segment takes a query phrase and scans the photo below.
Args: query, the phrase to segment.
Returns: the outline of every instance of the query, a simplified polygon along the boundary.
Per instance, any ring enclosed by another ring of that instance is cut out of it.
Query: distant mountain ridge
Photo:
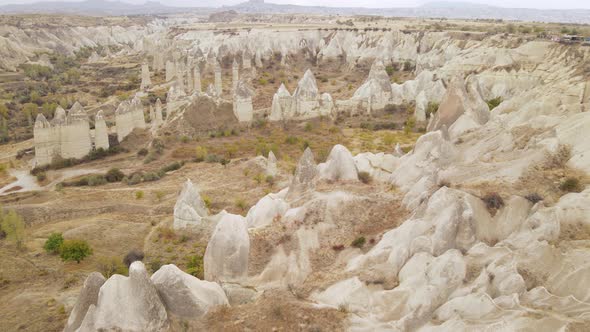
[[[313,14],[336,15],[375,15],[395,17],[412,17],[462,19],[493,19],[590,24],[590,9],[579,9],[547,10],[520,8],[505,8],[466,2],[441,1],[429,3],[418,7],[392,8],[333,7],[317,6],[306,6],[270,3],[263,0],[252,0],[238,4],[219,8],[209,7],[176,7],[168,6],[156,1],[149,1],[144,4],[138,5],[131,4],[120,1],[94,0],[88,0],[80,2],[40,2],[32,4],[20,4],[0,6],[0,14],[29,14],[33,13],[50,14],[72,14],[102,16],[139,15],[187,13],[193,12],[208,13],[230,10],[234,10],[239,13],[262,14]]]
[[[5,14],[72,14],[98,16],[146,15],[151,14],[180,13],[198,9],[199,8],[186,8],[166,6],[156,1],[149,1],[143,4],[138,5],[127,3],[120,1],[94,0],[87,0],[80,2],[64,2],[60,1],[40,2],[29,4],[13,4],[0,6],[0,13]]]

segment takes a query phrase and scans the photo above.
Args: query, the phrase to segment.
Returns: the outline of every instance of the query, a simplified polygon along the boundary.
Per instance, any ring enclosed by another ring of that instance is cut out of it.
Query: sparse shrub
[[[7,214],[0,210],[0,224],[2,231],[5,235],[6,239],[14,243],[18,249],[22,249],[24,244],[25,234],[25,225],[23,219],[14,211],[9,211]]]
[[[180,139],[181,142],[184,143],[188,143],[189,141],[189,137],[183,135]]]
[[[204,202],[206,207],[208,208],[206,209],[210,209],[211,207],[212,202],[210,197],[208,195],[204,195],[203,193],[202,197],[203,201]]]
[[[182,166],[183,165],[179,162],[176,162],[169,164],[165,166],[161,169],[161,172],[165,173],[180,169]]]
[[[60,256],[63,261],[75,261],[79,264],[83,259],[92,254],[92,250],[87,242],[82,240],[65,240],[62,245],[60,249]]]
[[[499,194],[495,192],[493,192],[486,194],[482,199],[482,200],[486,205],[487,209],[492,212],[494,212],[504,206],[504,202],[502,198]]]
[[[264,85],[268,84],[268,80],[264,78],[260,78],[258,82],[260,85]]]
[[[149,149],[143,148],[141,149],[137,152],[138,157],[139,156],[143,156],[142,157],[147,155],[149,151],[147,150]]]
[[[235,203],[236,207],[242,211],[245,211],[247,207],[247,205],[244,199],[240,198],[238,199],[237,199]]]
[[[497,97],[487,101],[486,102],[488,106],[490,111],[492,110],[501,104],[503,100],[502,99],[501,97]]]
[[[256,184],[261,184],[265,179],[264,175],[261,173],[257,173],[259,174],[255,175],[253,179],[258,183]]]
[[[351,244],[351,246],[358,248],[362,248],[364,245],[366,241],[365,237],[363,236],[356,238]]]
[[[543,200],[543,197],[541,196],[537,193],[532,193],[527,195],[524,197],[532,203],[535,204]]]
[[[339,244],[341,245],[333,245],[332,248],[334,251],[340,251],[344,249],[345,247],[346,246]]]
[[[274,185],[275,181],[274,177],[270,175],[269,175],[267,176],[266,176],[265,180],[267,184],[272,187]]]
[[[143,164],[148,164],[152,162],[157,159],[157,154],[153,153],[155,152],[150,152],[146,157],[143,162],[145,163]]]
[[[143,261],[144,257],[144,253],[143,252],[139,250],[133,249],[134,250],[129,251],[125,257],[123,258],[123,262],[128,268],[133,262],[138,261]]]
[[[64,239],[61,233],[52,233],[48,238],[44,244],[44,248],[47,253],[54,254],[58,254],[60,250],[60,248],[64,241]]]
[[[158,173],[152,172],[148,172],[143,175],[143,181],[146,182],[156,181],[160,179],[160,177]]]
[[[581,192],[582,190],[583,189],[579,179],[574,177],[568,177],[560,183],[559,189],[565,192]]]
[[[372,178],[370,174],[369,173],[365,171],[362,171],[358,173],[358,176],[361,182],[365,184],[368,184],[372,182]]]
[[[560,144],[554,153],[550,153],[546,155],[545,160],[544,166],[546,169],[550,169],[563,168],[572,156],[571,146],[569,145]]]
[[[204,269],[203,256],[201,255],[192,255],[187,258],[187,273],[192,275],[200,279],[204,279]]]
[[[148,265],[152,273],[154,273],[164,264],[158,259],[154,259],[149,262]]]
[[[105,278],[109,278],[115,274],[126,275],[128,271],[124,264],[121,261],[121,259],[115,256],[107,257],[102,256],[97,259],[96,268]]]
[[[125,176],[125,174],[117,168],[112,168],[108,170],[108,171],[105,175],[105,177],[106,181],[110,182],[110,183],[122,181]]]
[[[439,104],[435,102],[429,102],[426,109],[426,117],[429,118],[434,114],[436,113],[439,107]]]
[[[411,116],[407,119],[407,120],[404,127],[404,131],[407,136],[411,131],[413,131],[414,130],[416,123],[415,117]]]
[[[229,165],[228,164],[232,161],[229,159],[223,158],[220,160],[220,164],[223,166]]]
[[[207,150],[205,147],[197,146],[195,152],[195,160],[196,162],[200,162],[205,161],[205,160],[208,155]]]
[[[304,130],[307,132],[309,132],[313,130],[313,126],[311,122],[307,122],[305,125]]]
[[[132,177],[128,179],[127,184],[130,185],[135,185],[141,183],[142,179],[141,174],[137,173],[135,173],[131,176]]]
[[[171,228],[162,226],[157,229],[159,239],[160,238],[162,238],[170,240],[170,239],[174,239],[176,236],[175,231]]]
[[[142,191],[136,191],[135,194],[135,198],[138,200],[143,198],[144,196],[144,192]]]
[[[394,66],[390,65],[389,65],[385,67],[385,70],[390,77],[395,73],[395,69]]]
[[[46,180],[47,179],[46,174],[45,172],[41,172],[36,175],[36,178],[38,182],[42,182]]]
[[[156,199],[159,201],[157,202],[161,202],[163,198],[165,195],[165,193],[161,191],[157,191],[156,193],[155,191]]]
[[[217,163],[221,161],[221,159],[218,155],[214,154],[208,154],[206,158],[206,162],[211,163]]]
[[[107,183],[105,176],[101,175],[91,175],[93,176],[89,176],[87,181],[89,186],[98,186],[103,185]]]

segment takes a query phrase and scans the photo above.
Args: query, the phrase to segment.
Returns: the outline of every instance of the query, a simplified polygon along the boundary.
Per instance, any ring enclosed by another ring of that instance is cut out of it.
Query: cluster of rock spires
[[[43,114],[39,113],[35,121],[34,130],[35,164],[39,166],[49,164],[57,157],[65,159],[74,158],[79,159],[84,157],[94,149],[102,149],[106,150],[110,148],[109,137],[110,130],[105,121],[103,111],[98,111],[95,116],[95,129],[91,131],[88,115],[80,103],[76,102],[68,112],[58,106],[52,120],[48,121]],[[116,132],[119,143],[136,128],[145,129],[146,125],[142,103],[137,94],[133,99],[120,103],[115,112]],[[152,122],[152,128],[156,128],[163,124],[162,104],[158,98],[155,107],[155,111],[149,111]]]

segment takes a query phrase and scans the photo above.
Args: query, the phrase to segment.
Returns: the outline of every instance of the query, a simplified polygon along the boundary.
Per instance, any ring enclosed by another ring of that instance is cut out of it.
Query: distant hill
[[[227,6],[223,9],[231,9],[241,13],[277,13],[290,14],[301,13],[335,15],[375,15],[395,17],[421,17],[471,19],[496,19],[530,21],[573,23],[590,23],[590,10],[586,9],[566,10],[546,10],[519,8],[505,8],[473,3],[445,1],[429,3],[419,7],[397,8],[375,8],[341,7],[308,6],[288,5],[268,3],[262,0],[252,0],[232,6]]]
[[[0,13],[5,14],[75,14],[80,15],[103,16],[140,15],[152,14],[181,13],[198,9],[196,8],[185,8],[165,6],[158,2],[149,1],[141,5],[136,5],[118,1],[96,0],[88,0],[80,2],[62,2],[58,1],[50,2],[40,2],[29,4],[16,4],[0,6]]]
[[[238,13],[265,14],[313,14],[336,15],[375,15],[395,17],[418,17],[472,19],[497,19],[546,22],[581,23],[590,24],[590,9],[566,10],[546,10],[519,8],[504,8],[466,2],[441,1],[429,3],[419,7],[395,8],[372,8],[309,6],[270,3],[263,0],[252,0],[231,6],[199,8],[194,7],[186,8],[167,6],[154,1],[139,5],[131,4],[119,1],[95,0],[87,0],[82,2],[42,2],[31,4],[21,4],[0,6],[0,14],[12,14],[35,13],[54,14],[58,13],[103,16],[166,14],[197,12],[201,14],[233,10]]]

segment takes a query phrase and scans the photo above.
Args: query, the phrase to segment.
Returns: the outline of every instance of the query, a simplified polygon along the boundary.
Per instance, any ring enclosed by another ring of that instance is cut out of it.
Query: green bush
[[[141,174],[137,173],[134,173],[127,181],[127,185],[135,185],[141,183],[142,179],[142,178]]]
[[[561,191],[568,192],[581,192],[583,189],[579,179],[574,177],[569,177],[562,181],[559,187]]]
[[[63,261],[75,261],[79,264],[83,259],[92,254],[92,250],[87,242],[82,240],[65,240],[62,244],[60,250],[60,256]]]
[[[122,181],[125,176],[125,174],[117,168],[111,168],[105,175],[105,177],[106,181],[110,182],[110,183]]]
[[[144,192],[142,191],[136,191],[135,194],[136,199],[138,199],[138,200],[143,198],[144,196]]]
[[[488,106],[490,111],[492,110],[501,104],[503,100],[502,99],[501,97],[497,97],[487,101],[486,102]]]
[[[115,274],[126,275],[128,272],[128,270],[123,263],[120,258],[114,256],[109,257],[99,257],[97,260],[96,268],[105,278],[109,278]]]
[[[204,269],[203,256],[199,255],[192,255],[187,258],[187,273],[192,275],[200,279],[204,279]]]
[[[358,248],[362,248],[364,245],[366,241],[365,237],[362,236],[357,238],[351,243],[351,246]]]
[[[358,176],[359,180],[365,184],[368,184],[372,182],[372,178],[370,174],[369,173],[365,171],[362,171],[358,173]]]
[[[64,241],[64,239],[61,233],[52,233],[46,241],[44,245],[44,248],[47,253],[54,254],[58,254],[60,250],[60,248]]]
[[[161,172],[165,173],[176,170],[180,169],[182,166],[183,165],[179,162],[175,162],[170,164],[169,164],[165,166],[161,169]]]
[[[107,179],[102,175],[93,175],[88,177],[88,185],[91,186],[98,186],[103,185],[107,183]]]
[[[23,219],[14,211],[9,211],[7,214],[0,210],[0,227],[8,240],[13,242],[19,250],[24,246],[25,233],[25,225]]]

